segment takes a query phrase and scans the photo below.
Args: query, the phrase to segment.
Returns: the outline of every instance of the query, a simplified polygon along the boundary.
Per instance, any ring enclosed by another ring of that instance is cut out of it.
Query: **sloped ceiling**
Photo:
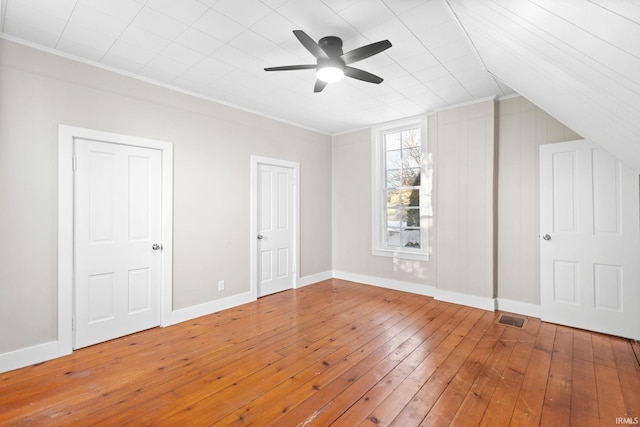
[[[636,171],[640,171],[640,1],[632,0],[446,0],[488,72],[533,102],[576,132],[593,141],[624,161]]]

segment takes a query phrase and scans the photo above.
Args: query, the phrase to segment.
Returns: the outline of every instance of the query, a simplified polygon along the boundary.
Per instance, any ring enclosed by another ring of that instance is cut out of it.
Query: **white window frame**
[[[410,260],[429,261],[428,228],[427,208],[430,201],[430,194],[426,190],[428,186],[428,173],[426,164],[427,152],[427,116],[423,115],[405,119],[389,122],[372,127],[371,131],[372,147],[372,255],[377,256],[390,257]],[[420,248],[414,248],[391,246],[386,246],[386,225],[385,221],[386,211],[385,183],[386,179],[384,136],[385,134],[416,127],[420,127],[421,137],[421,148],[423,159],[421,163],[420,210]]]

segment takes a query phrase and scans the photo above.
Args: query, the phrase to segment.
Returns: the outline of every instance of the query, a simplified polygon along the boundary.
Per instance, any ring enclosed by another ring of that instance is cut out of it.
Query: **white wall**
[[[328,136],[160,87],[0,39],[0,213],[0,354],[55,340],[57,328],[57,126],[63,124],[174,142],[174,309],[185,308],[249,291],[249,205],[250,155],[257,155],[299,162],[301,173],[301,277],[331,270],[331,140]],[[225,279],[225,291],[217,291],[216,282]]]

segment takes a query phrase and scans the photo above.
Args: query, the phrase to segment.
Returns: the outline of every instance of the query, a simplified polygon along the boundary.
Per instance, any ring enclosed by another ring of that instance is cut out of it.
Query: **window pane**
[[[389,133],[385,135],[385,148],[387,151],[392,150],[396,150],[401,148],[401,134],[400,132],[397,132],[393,133]]]
[[[388,227],[387,229],[386,238],[388,247],[389,246],[401,246],[402,244],[402,235],[400,229]]]
[[[415,207],[419,206],[419,189],[401,189],[401,199],[402,205],[407,206],[415,206]],[[400,197],[400,195],[397,196]]]
[[[402,158],[403,168],[419,168],[421,159],[421,151],[418,146],[411,148],[407,148],[402,150]]]
[[[403,225],[410,227],[420,227],[420,212],[419,208],[404,208],[403,211]]]
[[[399,227],[401,226],[400,221],[400,219],[398,215],[400,211],[399,209],[387,209],[387,224],[388,226]]]
[[[404,247],[421,248],[420,239],[420,230],[412,229],[402,229],[402,242]]]
[[[387,170],[386,177],[386,187],[389,188],[396,188],[400,186],[401,184],[401,179],[402,171],[399,169],[393,169],[391,170]]]
[[[408,193],[408,197],[406,199],[406,203],[404,203],[405,206],[418,207],[420,206],[420,192],[418,188],[414,188],[416,189],[408,190],[404,190],[405,193]]]
[[[420,168],[412,168],[410,169],[404,169],[402,172],[402,186],[420,186]]]
[[[400,194],[401,194],[399,190],[393,190],[387,192],[387,207],[390,208],[397,207],[400,203]]]
[[[402,143],[403,147],[413,147],[420,146],[421,143],[420,128],[414,128],[402,132]]]
[[[387,151],[386,156],[386,168],[387,170],[394,169],[399,169],[402,167],[401,154],[401,150],[395,150],[391,151]]]

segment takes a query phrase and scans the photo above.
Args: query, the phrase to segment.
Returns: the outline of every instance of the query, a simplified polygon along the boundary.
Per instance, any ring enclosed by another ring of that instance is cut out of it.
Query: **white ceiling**
[[[447,0],[481,57],[488,71],[579,134],[597,143],[636,170],[640,172],[640,0]]]
[[[463,102],[495,95],[507,95],[514,92],[487,72],[443,0],[3,0],[0,29],[6,38],[24,41],[197,94],[328,134],[336,134],[399,118],[420,114]],[[345,52],[376,41],[387,39],[394,45],[387,51],[353,65],[385,78],[382,84],[376,85],[346,78],[330,85],[321,93],[312,93],[315,80],[314,70],[275,72],[264,72],[265,67],[298,64],[312,64],[316,61],[292,34],[295,29],[303,30],[316,40],[331,34],[343,38]]]

